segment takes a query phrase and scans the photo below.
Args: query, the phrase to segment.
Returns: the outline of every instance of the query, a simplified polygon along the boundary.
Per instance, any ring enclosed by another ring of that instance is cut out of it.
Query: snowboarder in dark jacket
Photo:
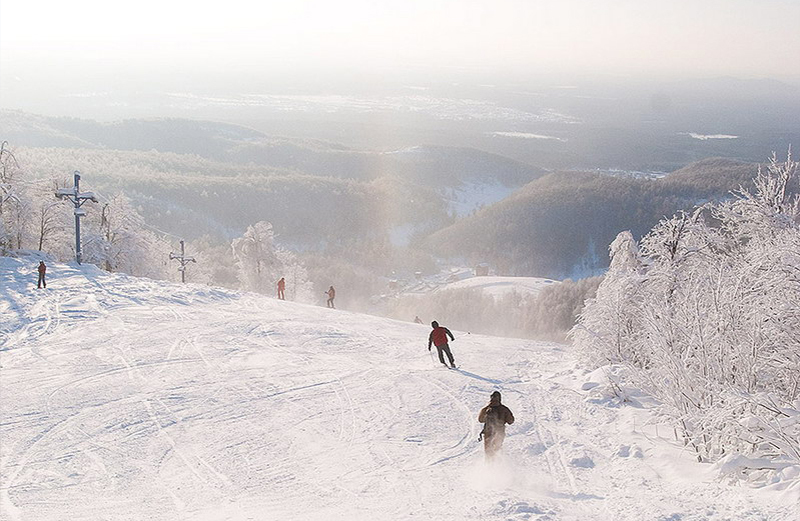
[[[46,266],[44,261],[40,261],[37,269],[38,271],[38,281],[37,288],[40,289],[43,287],[46,288],[45,273],[46,275]]]
[[[433,321],[431,325],[433,329],[429,336],[428,343],[428,349],[430,352],[432,344],[436,346],[440,362],[444,365],[446,365],[443,354],[446,354],[452,368],[455,368],[454,358],[450,350],[447,339],[448,337],[454,342],[454,337],[450,330],[445,327],[440,327],[437,321]]]
[[[501,403],[501,393],[495,390],[490,396],[490,403],[481,410],[477,420],[485,425],[481,433],[484,443],[485,454],[487,461],[493,460],[501,448],[505,437],[505,425],[514,423],[515,419],[510,409]]]

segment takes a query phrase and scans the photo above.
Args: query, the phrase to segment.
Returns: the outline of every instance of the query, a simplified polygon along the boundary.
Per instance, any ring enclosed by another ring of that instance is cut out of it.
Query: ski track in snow
[[[428,327],[205,287],[176,285],[101,272],[93,267],[51,266],[48,290],[36,290],[31,270],[19,260],[2,258],[0,345],[1,445],[0,519],[11,521],[78,519],[107,520],[415,519],[558,520],[782,520],[797,519],[797,497],[719,483],[688,452],[668,438],[654,438],[632,428],[631,415],[644,413],[612,403],[596,403],[579,390],[582,376],[564,345],[456,333],[452,347],[460,370],[447,370],[426,351]],[[518,420],[508,430],[502,461],[485,464],[476,415],[494,389],[499,389]]]

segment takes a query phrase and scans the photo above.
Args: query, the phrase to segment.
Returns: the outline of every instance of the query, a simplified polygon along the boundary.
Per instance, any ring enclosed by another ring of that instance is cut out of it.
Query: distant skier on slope
[[[429,336],[428,343],[428,349],[430,352],[432,344],[436,346],[440,362],[444,365],[446,365],[443,354],[446,353],[451,367],[455,368],[454,358],[451,352],[448,344],[447,337],[454,341],[454,337],[450,330],[444,327],[440,327],[437,321],[433,321],[431,325],[433,329]]]
[[[46,271],[46,266],[43,260],[41,260],[37,268],[38,272],[38,280],[37,289],[41,289],[42,287],[46,288],[46,283],[45,279]]]
[[[421,324],[423,324],[423,322],[421,318],[417,315],[414,319],[414,323]]]
[[[490,401],[488,405],[481,409],[477,420],[485,425],[479,437],[479,441],[483,438],[484,443],[485,455],[487,461],[493,460],[501,448],[505,437],[505,425],[514,423],[515,419],[510,409],[501,403],[501,393],[495,390],[490,396]]]
[[[335,293],[336,293],[334,287],[331,285],[328,291],[324,292],[328,296],[327,303],[327,307],[329,308],[333,308],[335,309],[334,303]]]
[[[284,277],[281,277],[279,281],[277,283],[277,294],[278,294],[277,298],[281,300],[285,300],[285,286],[286,282]]]

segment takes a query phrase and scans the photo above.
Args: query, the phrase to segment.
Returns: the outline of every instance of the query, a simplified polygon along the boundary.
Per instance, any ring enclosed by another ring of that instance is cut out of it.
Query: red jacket
[[[455,340],[452,334],[447,328],[439,326],[433,329],[429,336],[429,348],[432,342],[437,347],[448,343],[447,338],[449,336],[451,340]]]

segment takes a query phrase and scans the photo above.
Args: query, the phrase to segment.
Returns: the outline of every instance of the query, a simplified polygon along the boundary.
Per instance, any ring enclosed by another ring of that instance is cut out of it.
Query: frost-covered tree
[[[609,247],[610,265],[608,272],[598,287],[596,297],[587,301],[581,315],[580,326],[574,329],[571,333],[586,359],[597,365],[625,360],[635,356],[629,350],[629,338],[635,334],[639,325],[636,316],[630,311],[640,297],[642,263],[636,242],[630,231],[624,231],[619,233]]]
[[[57,249],[57,243],[65,241],[67,232],[70,227],[70,214],[64,207],[62,201],[57,200],[53,195],[57,189],[61,187],[56,181],[43,181],[35,184],[30,191],[33,191],[31,220],[30,225],[33,229],[33,234],[36,249],[40,251],[47,249]]]
[[[610,362],[628,364],[632,382],[659,398],[699,457],[713,459],[730,452],[755,452],[762,456],[788,456],[800,462],[800,358],[800,208],[796,161],[779,162],[774,156],[766,169],[757,173],[752,190],[741,189],[725,202],[704,205],[692,214],[681,214],[658,223],[640,242],[641,265],[636,267],[628,253],[616,263],[616,256],[629,251],[630,237],[619,238],[612,247],[612,267],[572,333],[576,346],[588,362],[597,365]]]
[[[279,253],[275,246],[274,233],[271,223],[262,221],[248,227],[243,236],[234,240],[231,244],[237,270],[237,276],[243,289],[263,293],[272,293],[273,281],[277,281],[281,275],[283,262],[279,258]]]
[[[124,194],[116,194],[107,201],[92,208],[82,222],[83,258],[85,262],[93,263],[108,271],[119,272],[159,279],[167,278],[167,261],[166,254],[169,250],[169,245],[160,235],[147,229],[143,218]]]
[[[306,269],[299,263],[294,255],[276,244],[272,224],[263,220],[248,227],[243,236],[234,240],[232,244],[232,248],[237,275],[242,289],[267,294],[275,294],[277,281],[282,277],[286,278],[288,295],[300,301],[311,302],[311,288]]]
[[[25,209],[27,205],[25,200],[21,193],[21,187],[19,179],[20,167],[13,153],[8,146],[8,142],[4,140],[0,146],[0,251],[19,248],[22,241]]]

